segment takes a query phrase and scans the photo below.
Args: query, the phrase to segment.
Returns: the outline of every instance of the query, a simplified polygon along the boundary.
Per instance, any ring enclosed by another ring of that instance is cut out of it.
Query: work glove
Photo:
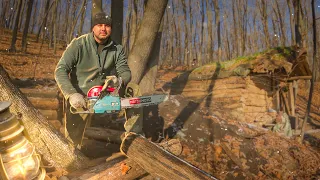
[[[86,103],[84,97],[84,96],[79,93],[75,93],[73,94],[69,97],[69,101],[71,106],[76,109],[81,108],[86,108]]]
[[[114,76],[106,76],[105,82],[103,87],[102,90],[102,91],[106,89],[108,87],[118,87],[119,85],[119,81],[117,77],[113,75]]]

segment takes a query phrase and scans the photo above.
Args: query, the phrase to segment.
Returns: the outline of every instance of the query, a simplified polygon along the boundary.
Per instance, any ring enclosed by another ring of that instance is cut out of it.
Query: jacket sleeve
[[[118,59],[116,61],[116,69],[118,76],[120,76],[122,79],[125,85],[129,83],[131,79],[131,72],[127,62],[127,58],[126,54],[123,49],[120,45]]]
[[[77,49],[76,43],[73,40],[64,52],[56,67],[55,72],[55,79],[57,83],[65,98],[68,99],[72,94],[77,92],[73,85],[72,84],[69,77],[69,74],[74,66],[76,65]]]

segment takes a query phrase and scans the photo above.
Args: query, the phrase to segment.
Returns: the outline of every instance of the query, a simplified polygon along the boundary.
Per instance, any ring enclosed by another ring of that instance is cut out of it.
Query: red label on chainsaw
[[[130,99],[129,102],[131,104],[140,104],[141,103],[140,98],[136,98],[134,99]]]

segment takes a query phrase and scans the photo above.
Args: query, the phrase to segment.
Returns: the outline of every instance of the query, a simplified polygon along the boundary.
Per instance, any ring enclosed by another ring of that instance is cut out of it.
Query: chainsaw
[[[112,81],[107,80],[103,86],[92,86],[87,93],[86,101],[87,103],[87,108],[81,108],[81,110],[70,107],[70,112],[74,114],[86,114],[93,113],[97,114],[110,113],[118,113],[121,109],[136,108],[147,106],[160,104],[168,99],[168,95],[161,94],[157,95],[142,96],[136,97],[121,98],[119,95],[119,89],[121,88],[122,80],[120,77],[117,84],[120,84],[116,87],[111,87],[108,85],[113,84]]]

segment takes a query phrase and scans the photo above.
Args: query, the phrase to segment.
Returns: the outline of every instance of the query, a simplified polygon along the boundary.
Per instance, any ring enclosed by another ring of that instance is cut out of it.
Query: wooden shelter
[[[295,115],[295,105],[298,88],[298,80],[310,81],[311,77],[311,73],[306,58],[306,51],[293,48],[274,48],[258,54],[220,63],[216,63],[203,66],[181,75],[174,80],[171,89],[171,94],[181,94],[194,100],[200,103],[202,107],[207,107],[208,111],[221,118],[235,120],[262,125],[268,125],[272,124],[278,111],[285,111],[294,120],[296,120]],[[292,121],[293,128],[297,128],[298,121]]]

